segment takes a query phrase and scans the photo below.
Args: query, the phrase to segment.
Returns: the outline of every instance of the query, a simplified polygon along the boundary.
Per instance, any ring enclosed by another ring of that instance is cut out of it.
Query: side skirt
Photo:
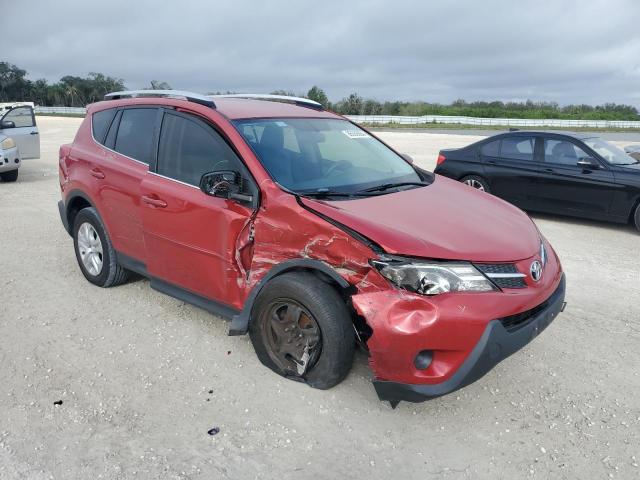
[[[123,267],[149,279],[151,288],[170,296],[200,308],[210,313],[224,318],[230,320],[236,315],[240,313],[240,311],[230,306],[207,298],[195,293],[186,290],[180,287],[167,282],[159,278],[149,275],[146,266],[143,262],[119,252],[116,252],[118,263]]]

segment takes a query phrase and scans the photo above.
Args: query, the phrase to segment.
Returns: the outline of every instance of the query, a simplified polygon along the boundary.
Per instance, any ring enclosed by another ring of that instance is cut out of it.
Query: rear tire
[[[311,273],[297,272],[283,274],[271,280],[260,292],[252,311],[249,334],[259,360],[266,366],[280,375],[290,379],[305,382],[312,387],[320,389],[328,389],[340,383],[347,375],[352,365],[355,347],[355,335],[351,317],[343,299],[334,288]],[[317,336],[309,337],[308,331],[318,331]],[[299,314],[289,317],[289,308]],[[313,325],[307,328],[302,324]],[[296,319],[289,323],[290,318]],[[306,353],[306,358],[300,352]]]
[[[116,254],[105,228],[95,209],[91,207],[83,209],[76,215],[73,228],[74,249],[78,263],[83,274],[88,281],[98,286],[106,288],[124,283],[129,278],[130,272],[117,264]]]
[[[460,181],[465,184],[472,187],[485,192],[490,193],[490,188],[488,182],[484,178],[474,175],[470,175],[462,178]]]
[[[636,207],[634,217],[634,223],[637,230],[640,231],[640,204]]]
[[[18,169],[0,174],[0,178],[5,182],[13,182],[17,181],[18,177],[19,171]]]

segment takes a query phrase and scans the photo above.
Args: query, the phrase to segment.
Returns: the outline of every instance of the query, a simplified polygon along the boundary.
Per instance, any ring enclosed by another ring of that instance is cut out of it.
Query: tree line
[[[611,103],[595,106],[583,104],[562,106],[554,102],[537,102],[529,100],[525,102],[475,101],[456,100],[450,104],[444,104],[419,101],[408,102],[394,101],[386,101],[382,102],[353,93],[337,102],[331,102],[324,91],[319,86],[313,86],[307,93],[300,93],[284,90],[278,90],[270,93],[306,97],[321,103],[324,107],[339,113],[349,115],[402,115],[413,116],[436,115],[480,117],[490,118],[567,119],[638,120],[639,112],[634,106]],[[85,77],[66,75],[57,82],[50,84],[44,79],[30,80],[25,70],[7,62],[0,62],[0,102],[31,101],[43,106],[60,106],[81,107],[103,99],[106,93],[127,89],[122,79],[98,73],[90,73]],[[146,88],[155,89],[171,89],[170,84],[153,79]]]

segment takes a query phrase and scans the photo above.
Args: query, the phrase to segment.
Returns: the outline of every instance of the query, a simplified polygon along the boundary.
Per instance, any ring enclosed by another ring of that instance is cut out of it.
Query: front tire
[[[0,178],[5,182],[13,182],[17,181],[19,173],[18,169],[0,174]]]
[[[460,181],[465,184],[481,191],[485,192],[490,193],[490,188],[488,182],[484,178],[474,175],[470,175],[461,179]]]
[[[637,230],[640,231],[640,204],[636,207],[634,217],[634,223]]]
[[[75,217],[73,231],[74,247],[78,263],[83,274],[88,281],[98,286],[106,288],[124,283],[129,278],[129,271],[117,264],[116,255],[108,235],[100,218],[94,208],[84,208]]]
[[[305,382],[316,389],[328,389],[340,383],[350,371],[353,360],[355,341],[353,324],[344,301],[334,288],[311,273],[297,272],[280,275],[273,279],[260,291],[252,312],[249,334],[259,360],[266,366],[278,374],[291,379]]]

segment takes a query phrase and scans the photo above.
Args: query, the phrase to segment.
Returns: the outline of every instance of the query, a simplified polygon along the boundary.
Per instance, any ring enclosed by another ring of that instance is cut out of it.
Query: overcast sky
[[[640,0],[565,0],[512,1],[478,0],[450,1],[357,0],[329,1],[183,0],[170,2],[137,0],[98,2],[86,0],[29,1],[3,1],[0,58],[28,70],[30,79],[45,78],[52,82],[67,74],[82,75],[95,71],[124,79],[128,88],[145,87],[152,79],[166,81],[174,88],[205,92],[213,91],[268,92],[279,88],[303,93],[316,83],[335,101],[353,92],[380,100],[396,99],[447,102],[457,99],[543,100],[561,103],[627,103],[640,107]]]

